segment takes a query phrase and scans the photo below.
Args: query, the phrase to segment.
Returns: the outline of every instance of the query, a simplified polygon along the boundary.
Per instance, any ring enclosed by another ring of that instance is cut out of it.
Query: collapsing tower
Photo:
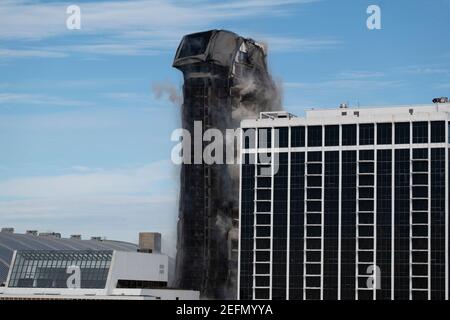
[[[184,75],[182,117],[182,127],[191,133],[191,159],[194,159],[194,121],[202,121],[202,131],[212,128],[220,129],[224,134],[225,129],[236,129],[243,117],[255,116],[262,111],[278,110],[280,106],[280,97],[267,70],[265,49],[252,40],[243,38],[232,32],[221,30],[212,30],[184,36],[177,50],[173,66],[182,71]],[[236,297],[237,248],[236,224],[238,215],[238,169],[233,165],[215,164],[211,165],[203,164],[182,164],[181,177],[177,248],[177,281],[180,288],[200,290],[203,297],[223,299],[232,299]]]

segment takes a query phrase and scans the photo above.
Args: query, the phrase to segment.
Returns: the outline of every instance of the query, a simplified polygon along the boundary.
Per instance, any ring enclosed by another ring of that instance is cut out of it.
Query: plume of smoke
[[[183,99],[181,94],[178,88],[172,84],[167,82],[161,83],[163,82],[160,82],[152,84],[152,90],[154,95],[156,99],[159,99],[167,95],[168,99],[176,106],[181,106],[183,102]]]
[[[245,78],[241,78],[237,84],[232,88],[233,103],[232,104],[231,117],[225,117],[222,110],[217,111],[221,114],[216,117],[216,124],[221,127],[230,128],[236,128],[240,127],[240,122],[244,119],[253,118],[257,118],[261,112],[282,110],[282,84],[280,79],[274,81],[269,75],[263,80],[252,75]],[[221,172],[223,176],[223,181],[229,181],[229,183],[222,183],[221,198],[228,204],[222,207],[229,207],[231,211],[238,211],[239,189],[239,168],[238,161],[241,146],[237,140],[230,141],[226,140],[227,145],[234,144],[234,164],[228,164]],[[216,236],[218,240],[227,239],[228,259],[230,259],[231,249],[231,241],[238,241],[238,231],[231,218],[228,212],[221,211],[216,217]],[[230,268],[229,273],[235,275],[229,277],[229,282],[224,286],[220,288],[222,295],[225,299],[235,299],[237,270]]]

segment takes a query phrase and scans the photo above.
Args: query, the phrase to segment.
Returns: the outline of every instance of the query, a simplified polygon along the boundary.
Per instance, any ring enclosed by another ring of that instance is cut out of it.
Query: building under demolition
[[[194,135],[194,121],[202,121],[202,131],[212,128],[217,128],[223,132],[228,128],[237,128],[243,117],[257,114],[262,111],[276,110],[280,108],[280,96],[267,70],[266,53],[262,45],[231,32],[222,30],[213,30],[187,35],[183,38],[177,50],[173,66],[183,72],[184,79],[183,92],[184,100],[182,108],[182,127]],[[178,285],[183,288],[200,290],[204,297],[224,299],[232,299],[236,297],[237,248],[237,233],[235,227],[238,216],[238,168],[231,165],[183,164],[181,170],[180,202],[178,227],[177,268]],[[194,158],[194,139],[190,140],[191,159]]]

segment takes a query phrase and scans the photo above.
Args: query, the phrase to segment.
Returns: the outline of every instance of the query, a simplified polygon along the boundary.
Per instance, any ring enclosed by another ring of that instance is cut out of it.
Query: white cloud
[[[318,82],[287,82],[282,85],[287,88],[301,89],[316,90],[324,90],[328,91],[331,90],[354,89],[358,89],[371,90],[402,85],[402,81],[390,80],[372,80],[360,79],[362,80],[354,79],[337,79],[339,80],[334,80]]]
[[[339,73],[337,77],[341,79],[358,79],[377,78],[383,77],[386,75],[382,72],[370,71],[347,71]]]
[[[47,105],[56,106],[89,106],[93,104],[86,101],[75,100],[58,97],[54,96],[50,96],[41,94],[34,94],[12,93],[0,93],[0,105],[15,104]]]
[[[116,55],[154,55],[174,50],[182,36],[187,33],[210,28],[222,22],[253,17],[265,17],[290,13],[293,7],[317,1],[315,0],[263,0],[216,2],[194,1],[131,0],[133,1],[116,1],[88,2],[79,4],[81,11],[81,30],[67,30],[65,24],[67,16],[65,9],[72,2],[40,3],[25,1],[9,1],[0,3],[0,16],[2,16],[2,27],[0,31],[0,39],[11,40],[33,40],[30,47],[17,49],[5,48],[0,50],[0,57],[7,58],[40,57],[52,58],[75,54]],[[304,39],[268,36],[264,38],[275,51],[297,51],[334,47],[340,42],[332,39]],[[57,43],[50,46],[42,46],[39,41],[55,37],[61,40],[64,35],[64,44]]]
[[[449,74],[450,72],[447,68],[443,67],[431,66],[405,66],[407,67],[402,67],[398,68],[399,71],[405,74],[414,75],[440,75]]]
[[[27,58],[31,57],[48,58],[62,58],[67,56],[67,54],[63,52],[60,52],[52,50],[29,49],[4,49],[0,48],[0,58]]]
[[[310,82],[287,82],[283,83],[284,87],[287,88],[311,90],[320,90],[324,92],[335,90],[351,90],[358,89],[366,91],[380,89],[390,87],[397,87],[403,85],[402,81],[389,79],[384,72],[378,71],[356,70],[352,70],[350,71],[343,71],[329,77],[329,80]]]
[[[89,168],[83,168],[85,172],[54,176],[32,177],[18,178],[0,182],[0,197],[6,197],[33,198],[52,198],[100,195],[131,194],[145,192],[155,186],[154,184],[171,177],[170,172],[169,161],[162,161],[131,169],[121,169],[109,171],[86,170]]]
[[[268,45],[270,51],[280,52],[301,52],[312,51],[322,49],[330,49],[335,48],[342,44],[342,42],[338,40],[334,39],[320,38],[315,39],[311,38],[300,38],[286,37],[260,36]]]
[[[40,3],[25,1],[3,1],[0,5],[0,16],[2,16],[2,27],[0,31],[0,38],[44,38],[59,35],[68,35],[74,32],[95,34],[112,32],[118,33],[136,30],[147,31],[154,31],[158,33],[170,33],[176,30],[190,29],[221,21],[237,18],[252,16],[271,15],[275,8],[287,13],[292,5],[314,2],[310,0],[294,0],[266,1],[260,0],[244,1],[232,1],[217,3],[207,3],[203,1],[191,1],[134,0],[130,1],[109,1],[80,3],[81,13],[81,31],[70,31],[66,29],[65,22],[67,18],[66,7],[73,2],[67,1],[55,3]]]

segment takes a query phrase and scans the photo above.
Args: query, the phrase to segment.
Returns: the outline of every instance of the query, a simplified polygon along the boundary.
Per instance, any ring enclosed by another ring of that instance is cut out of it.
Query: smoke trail
[[[156,99],[159,99],[166,95],[167,95],[170,101],[176,106],[181,106],[183,102],[183,98],[180,93],[179,89],[177,87],[170,83],[166,83],[158,82],[160,83],[156,83],[152,84],[152,90]]]

